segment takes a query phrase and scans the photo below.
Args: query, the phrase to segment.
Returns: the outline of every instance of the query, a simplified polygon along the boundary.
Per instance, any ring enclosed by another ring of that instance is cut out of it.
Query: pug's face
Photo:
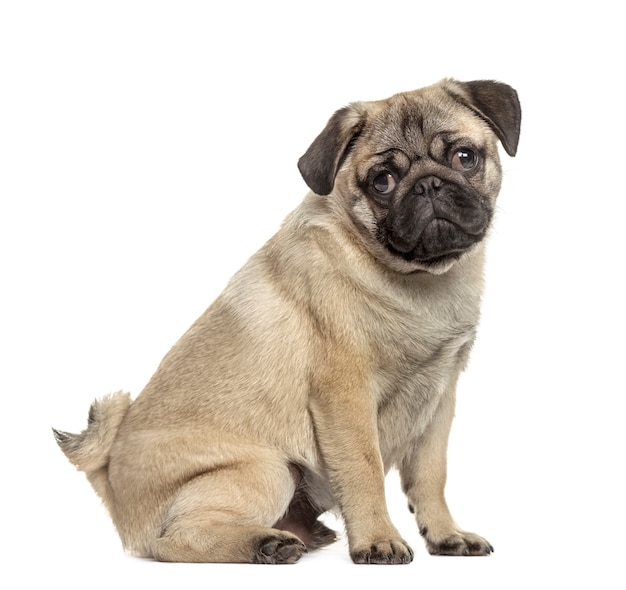
[[[511,156],[515,153],[519,131],[520,114],[515,91],[504,85],[488,82],[489,96],[501,90],[509,104],[503,104],[501,95],[490,105],[476,96],[478,88],[465,87],[464,83],[445,81],[428,88],[396,95],[384,101],[356,103],[337,112],[316,141],[328,157],[337,158],[324,170],[326,185],[321,186],[319,173],[309,184],[314,191],[331,189],[329,198],[336,198],[350,218],[370,252],[390,268],[404,273],[422,270],[438,274],[444,272],[486,236],[493,215],[495,201],[500,187],[501,175],[497,144],[499,138]],[[299,163],[306,181],[315,175],[315,142]]]

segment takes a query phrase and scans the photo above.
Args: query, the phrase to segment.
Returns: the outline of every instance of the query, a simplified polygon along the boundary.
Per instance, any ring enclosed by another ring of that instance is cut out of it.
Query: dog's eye
[[[371,183],[376,191],[381,194],[389,194],[394,190],[396,186],[396,182],[393,176],[390,173],[387,172],[376,175]]]
[[[475,168],[478,162],[478,158],[473,150],[466,148],[461,148],[454,153],[451,163],[452,168],[461,172],[465,172]]]

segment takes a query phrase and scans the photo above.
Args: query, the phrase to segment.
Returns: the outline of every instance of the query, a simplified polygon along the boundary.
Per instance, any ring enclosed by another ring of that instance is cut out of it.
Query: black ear
[[[352,139],[356,137],[362,128],[365,119],[357,102],[334,113],[325,127],[298,162],[298,167],[303,178],[312,191],[320,195],[327,195],[331,193],[334,185],[334,180]]]
[[[500,82],[484,80],[465,82],[455,82],[463,88],[465,96],[456,96],[457,100],[465,104],[473,110],[489,124],[501,142],[508,155],[515,156],[519,140],[521,121],[521,107],[517,93],[513,88]]]

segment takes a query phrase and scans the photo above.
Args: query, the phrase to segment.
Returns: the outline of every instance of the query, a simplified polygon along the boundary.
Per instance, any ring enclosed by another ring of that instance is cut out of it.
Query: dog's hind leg
[[[151,545],[151,555],[160,561],[198,562],[295,563],[307,549],[302,540],[290,532],[272,527],[287,511],[296,489],[296,483],[287,462],[269,453],[259,455],[254,461],[239,462],[215,468],[196,477],[180,488],[169,509],[159,537]]]
[[[319,518],[326,509],[332,507],[332,503],[328,504],[328,497],[326,497],[326,506],[324,506],[324,494],[317,491],[299,467],[291,466],[292,474],[297,484],[295,493],[287,512],[278,522],[274,524],[274,528],[289,531],[296,535],[304,542],[307,549],[312,550],[319,549],[336,541],[337,537],[336,532],[327,527]],[[319,505],[320,499],[322,506]]]

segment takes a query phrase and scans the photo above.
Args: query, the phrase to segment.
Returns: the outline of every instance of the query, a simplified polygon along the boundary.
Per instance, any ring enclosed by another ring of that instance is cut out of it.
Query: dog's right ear
[[[335,112],[325,127],[298,162],[298,167],[303,178],[312,191],[320,195],[329,195],[332,191],[336,175],[346,155],[351,141],[356,138],[362,129],[365,120],[364,111],[360,103],[354,103]]]

